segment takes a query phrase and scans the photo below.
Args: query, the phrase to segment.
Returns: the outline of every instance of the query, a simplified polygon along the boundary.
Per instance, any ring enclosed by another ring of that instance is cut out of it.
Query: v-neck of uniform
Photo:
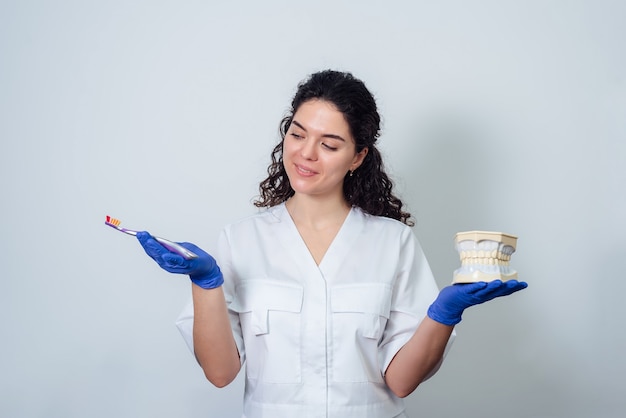
[[[329,245],[320,263],[318,265],[313,256],[309,250],[294,221],[287,209],[284,202],[278,207],[275,208],[281,212],[276,214],[284,225],[289,229],[289,239],[287,243],[288,249],[296,259],[307,259],[307,263],[311,263],[317,269],[324,274],[326,271],[332,270],[337,261],[343,258],[342,256],[349,248],[351,231],[356,232],[351,226],[356,220],[358,211],[356,208],[352,207],[343,221],[339,229]]]

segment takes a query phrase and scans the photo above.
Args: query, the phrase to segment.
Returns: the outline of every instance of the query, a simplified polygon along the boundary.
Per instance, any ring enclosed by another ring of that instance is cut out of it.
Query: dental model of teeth
[[[476,231],[458,232],[455,238],[456,248],[460,255],[461,267],[454,272],[453,283],[464,283],[499,280],[505,281],[517,278],[517,272],[510,267],[509,263],[512,255],[516,251],[517,236],[498,232]]]

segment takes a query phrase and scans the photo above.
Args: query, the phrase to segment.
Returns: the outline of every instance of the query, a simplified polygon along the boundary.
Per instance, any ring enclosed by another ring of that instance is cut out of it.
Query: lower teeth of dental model
[[[457,250],[460,254],[461,267],[454,272],[453,283],[462,283],[499,280],[505,281],[517,278],[517,272],[509,266],[510,259],[516,248],[517,237],[512,235],[499,232],[475,231],[457,233],[455,240]]]

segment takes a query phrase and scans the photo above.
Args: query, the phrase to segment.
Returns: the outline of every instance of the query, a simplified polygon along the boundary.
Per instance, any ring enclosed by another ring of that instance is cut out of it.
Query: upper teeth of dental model
[[[476,231],[458,232],[455,238],[456,248],[460,255],[461,267],[454,272],[453,283],[462,283],[499,280],[505,281],[517,278],[517,272],[509,267],[509,261],[516,248],[517,236],[498,232]]]

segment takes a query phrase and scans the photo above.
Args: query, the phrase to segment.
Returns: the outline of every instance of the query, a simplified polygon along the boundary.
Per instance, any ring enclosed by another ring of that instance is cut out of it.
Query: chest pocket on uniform
[[[333,381],[342,382],[384,382],[378,361],[378,345],[390,314],[391,304],[391,286],[381,283],[366,283],[332,287],[331,292],[332,332],[333,339],[332,344],[331,372]]]
[[[236,287],[233,300],[229,308],[239,314],[243,334],[246,359],[246,372],[248,377],[270,383],[296,383],[301,381],[300,347],[301,343],[301,312],[303,297],[303,287],[285,284],[264,279],[245,281]]]

